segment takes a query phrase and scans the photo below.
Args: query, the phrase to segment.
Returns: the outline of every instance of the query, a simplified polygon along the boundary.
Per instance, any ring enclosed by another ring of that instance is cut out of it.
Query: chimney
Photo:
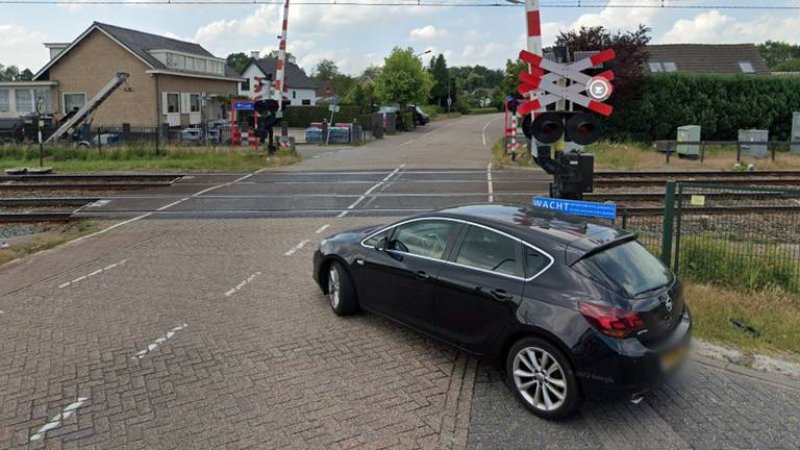
[[[255,59],[259,59],[260,55],[260,52],[258,51],[251,51],[251,57]]]
[[[45,47],[49,49],[50,55],[50,60],[54,59],[64,50],[69,47],[70,43],[44,43]]]

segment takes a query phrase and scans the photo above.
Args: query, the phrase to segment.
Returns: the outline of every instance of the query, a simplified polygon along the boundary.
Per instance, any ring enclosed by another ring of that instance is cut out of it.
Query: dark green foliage
[[[451,80],[444,55],[440,54],[436,58],[432,58],[429,70],[433,78],[434,83],[430,91],[429,98],[430,104],[435,104],[446,108],[448,95],[452,95],[452,87],[450,86]]]
[[[746,256],[731,254],[730,246],[723,240],[715,239],[706,239],[690,240],[682,241],[680,270],[682,275],[694,281],[713,284],[746,291],[760,291],[770,289],[779,289],[800,294],[800,287],[795,276],[798,269],[793,260],[771,257],[769,248],[760,248],[755,244],[750,244],[746,250]]]
[[[288,107],[284,113],[284,119],[288,122],[290,127],[294,127],[307,128],[311,122],[323,122],[323,120],[330,120],[331,114],[327,106],[295,106]],[[368,126],[370,122],[370,115],[361,113],[360,107],[355,105],[340,105],[340,112],[334,114],[333,122],[350,122],[355,119],[364,126]]]
[[[676,138],[676,128],[685,125],[701,125],[703,140],[737,140],[739,129],[770,129],[770,140],[787,140],[790,132],[792,112],[800,109],[800,78],[786,77],[728,76],[677,74],[654,74],[643,78],[640,93],[617,107],[607,124],[605,137],[617,140],[630,139],[646,142]]]
[[[244,53],[241,52],[237,53],[229,54],[226,59],[226,64],[237,72],[241,74],[244,70],[246,66],[250,59],[251,58]]]
[[[800,56],[777,64],[770,68],[775,72],[800,72]]]
[[[793,59],[800,58],[800,45],[796,44],[790,44],[786,42],[778,41],[771,41],[769,40],[764,43],[757,46],[767,65],[773,70],[778,71],[776,67],[777,66]]]
[[[27,68],[21,71],[20,71],[18,67],[14,65],[8,66],[7,67],[0,64],[0,81],[30,81],[33,77],[33,73]]]

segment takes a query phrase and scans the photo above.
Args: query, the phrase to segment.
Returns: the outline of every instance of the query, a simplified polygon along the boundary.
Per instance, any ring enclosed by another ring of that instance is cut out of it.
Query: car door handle
[[[426,272],[422,271],[417,271],[416,274],[416,278],[420,280],[425,280],[429,279],[429,275]]]
[[[490,293],[494,299],[500,302],[504,302],[512,299],[513,295],[501,289],[495,289],[491,291],[490,292]]]

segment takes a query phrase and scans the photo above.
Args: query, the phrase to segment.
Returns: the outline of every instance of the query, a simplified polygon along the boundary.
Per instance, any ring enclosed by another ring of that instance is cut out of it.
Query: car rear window
[[[609,288],[620,291],[630,297],[636,297],[670,284],[672,277],[671,271],[658,259],[639,243],[635,241],[630,241],[604,250],[580,260],[572,267],[577,271],[595,280]]]

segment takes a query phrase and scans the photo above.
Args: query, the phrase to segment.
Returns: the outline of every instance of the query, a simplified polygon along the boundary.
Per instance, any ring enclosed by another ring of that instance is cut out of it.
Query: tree
[[[335,62],[329,59],[322,59],[315,68],[315,72],[312,76],[315,80],[320,81],[330,81],[340,75],[339,69]]]
[[[771,69],[776,72],[800,72],[800,58],[794,58],[789,60],[788,60],[775,65]]]
[[[390,103],[397,103],[403,106],[412,103],[420,103],[426,100],[430,92],[433,82],[431,75],[423,69],[422,62],[415,56],[413,48],[402,49],[396,46],[385,60],[384,66],[376,81],[376,93],[383,102]]]
[[[246,66],[250,59],[244,52],[240,52],[238,53],[233,53],[228,55],[226,59],[226,64],[237,72],[241,74],[244,70]]]
[[[509,59],[506,63],[506,66],[500,89],[503,98],[509,95],[518,95],[519,75],[522,71],[528,69],[527,63],[517,60],[513,61]]]
[[[368,79],[373,81],[377,79],[381,72],[381,68],[377,66],[370,66],[365,69],[361,75],[361,79],[362,78]]]
[[[20,74],[19,80],[22,81],[30,81],[32,80],[34,75],[30,69],[26,68]]]
[[[624,32],[620,31],[613,35],[607,30],[601,26],[593,27],[582,27],[577,31],[573,30],[560,33],[556,40],[556,46],[565,46],[572,55],[577,51],[597,51],[612,48],[616,54],[616,59],[606,64],[607,68],[613,70],[615,75],[614,86],[614,96],[610,99],[609,103],[616,106],[633,97],[637,96],[645,73],[645,68],[650,56],[646,47],[650,40],[649,34],[650,28],[640,24],[637,30]]]
[[[430,92],[429,100],[430,104],[436,104],[442,107],[447,107],[447,100],[452,94],[450,87],[450,77],[446,62],[444,55],[440,54],[436,58],[432,58],[430,64],[430,73],[434,82]]]
[[[269,52],[269,53],[266,57],[266,58],[271,59],[278,59],[279,54],[279,50],[273,50]],[[286,52],[286,57],[287,61],[294,59],[295,59],[294,55],[290,52]]]
[[[758,48],[768,67],[773,69],[780,64],[787,62],[795,58],[800,58],[800,45],[793,45],[786,42],[769,40],[764,43],[759,45]]]

